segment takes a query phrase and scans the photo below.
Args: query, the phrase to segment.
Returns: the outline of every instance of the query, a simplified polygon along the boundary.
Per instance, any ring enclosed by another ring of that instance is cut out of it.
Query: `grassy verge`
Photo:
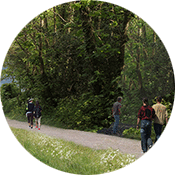
[[[123,135],[123,137],[133,139],[141,140],[141,138],[140,129],[137,130],[136,128],[131,128],[124,130]],[[154,143],[156,135],[157,134],[155,134],[153,125],[152,124],[151,134],[151,138]],[[164,125],[162,129],[162,133],[163,132],[166,126]]]
[[[52,126],[65,129],[68,129],[67,126],[62,123],[58,121],[58,118],[48,115],[43,115],[41,124],[48,125],[48,126]],[[18,112],[13,112],[5,114],[5,118],[6,117],[12,120],[16,120],[24,122],[27,122],[27,118],[25,114],[21,114]]]
[[[132,139],[141,140],[140,128],[138,131],[136,128],[130,128],[123,131],[123,137]]]
[[[48,125],[48,126],[52,126],[64,129],[72,129],[74,128],[68,128],[70,127],[66,125],[61,122],[60,122],[58,118],[52,115],[51,116],[49,115],[43,115],[41,124]],[[129,129],[124,130],[123,135],[123,137],[132,139],[141,140],[140,128],[138,131],[136,128],[131,128]],[[22,121],[27,122],[27,118],[26,118],[25,114],[13,113],[14,112],[10,113],[9,113],[5,115],[8,118],[14,120]],[[153,141],[154,143],[155,138],[155,134],[153,126],[152,127],[151,138]],[[92,129],[88,128],[83,130],[83,131],[96,132],[97,132],[99,128],[95,129]],[[166,126],[164,124],[163,129],[164,130]],[[78,128],[75,128],[73,129],[82,130]]]
[[[39,133],[36,133],[20,129],[11,128],[14,134],[25,149],[31,153],[35,157],[42,162],[56,169],[66,172],[76,174],[100,174],[113,171],[122,168],[131,163],[135,161],[135,157],[133,155],[125,154],[120,153],[119,150],[107,149],[109,150],[96,150],[86,147],[81,146],[76,144],[58,139],[53,138]]]
[[[103,129],[101,128],[94,129],[88,128],[84,129],[78,128],[73,128],[70,126],[60,121],[58,117],[57,117],[52,114],[48,115],[44,114],[43,113],[42,118],[41,124],[45,125],[52,126],[59,128],[66,129],[72,129],[85,131],[90,132],[96,132],[100,129]],[[27,122],[27,119],[25,114],[21,114],[18,112],[13,112],[12,110],[12,112],[5,114],[5,118],[6,117],[12,120],[16,120],[24,122]]]

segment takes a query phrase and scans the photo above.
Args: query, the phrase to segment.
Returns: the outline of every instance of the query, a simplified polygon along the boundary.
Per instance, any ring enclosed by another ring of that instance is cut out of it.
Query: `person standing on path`
[[[151,148],[153,144],[151,139],[150,137],[151,135],[152,121],[155,115],[155,113],[154,109],[150,106],[148,104],[148,100],[147,98],[143,98],[142,103],[143,101],[143,105],[140,109],[138,113],[137,126],[137,130],[140,122],[141,120],[141,131],[140,129],[141,137],[141,145],[143,152],[143,153],[147,152],[148,148]]]
[[[116,134],[117,130],[118,132],[119,118],[121,114],[121,111],[120,111],[122,104],[121,106],[122,98],[123,97],[118,97],[117,100],[118,101],[114,103],[113,106],[112,110],[113,116],[115,119],[114,125],[113,128],[113,134]]]
[[[166,106],[165,107],[162,103],[161,105],[162,97],[160,96],[158,96],[156,100],[157,103],[151,107],[155,110],[154,126],[154,130],[156,135],[155,142],[158,140],[162,132],[162,125],[163,127],[165,120],[167,125],[168,121],[168,115],[167,111]]]
[[[32,130],[33,128],[33,114],[34,108],[33,99],[30,99],[26,110],[27,114],[28,121],[29,127],[31,127]]]
[[[26,116],[27,118],[27,114],[28,108],[29,100],[27,101],[26,110]]]
[[[39,131],[40,130],[41,122],[41,114],[42,110],[41,106],[40,106],[38,101],[37,100],[36,105],[34,109],[34,116],[36,123],[36,129],[37,127]]]

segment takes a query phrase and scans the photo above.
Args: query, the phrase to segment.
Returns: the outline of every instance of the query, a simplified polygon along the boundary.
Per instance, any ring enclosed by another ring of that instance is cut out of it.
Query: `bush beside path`
[[[14,120],[9,120],[11,119],[6,118],[9,125],[11,127],[28,130],[33,132],[41,132],[39,133],[45,134],[49,136],[65,140],[74,142],[76,144],[88,147],[95,149],[106,149],[111,148],[116,150],[118,149],[123,153],[135,155],[137,159],[138,158],[142,156],[141,149],[141,142],[137,140],[119,137],[117,136],[113,136],[95,133],[81,131],[68,129],[62,129],[45,125],[42,125],[41,130],[39,131],[35,128],[31,129],[28,127],[28,123],[26,122],[22,122]]]

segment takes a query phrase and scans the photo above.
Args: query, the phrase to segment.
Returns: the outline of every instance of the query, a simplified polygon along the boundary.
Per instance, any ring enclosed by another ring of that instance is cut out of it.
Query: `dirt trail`
[[[42,124],[40,132],[36,128],[30,129],[27,122],[22,122],[14,120],[11,120],[7,119],[7,121],[10,127],[18,128],[28,130],[34,132],[38,132],[54,137],[69,141],[71,141],[77,144],[89,147],[95,149],[106,149],[110,147],[113,149],[118,149],[123,153],[132,154],[136,156],[136,158],[138,158],[142,156],[141,149],[141,142],[137,140],[130,139],[114,136],[107,135],[94,133],[67,129],[62,129],[45,125],[43,125]]]

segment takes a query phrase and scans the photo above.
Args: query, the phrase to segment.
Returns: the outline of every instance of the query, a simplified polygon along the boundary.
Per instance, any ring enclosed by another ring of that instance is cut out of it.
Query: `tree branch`
[[[27,56],[31,55],[22,47],[22,46],[17,39],[18,38],[15,39],[17,43],[23,51],[25,53],[26,53]]]
[[[62,18],[61,15],[57,13],[52,10],[51,10],[54,14],[58,15],[66,24],[67,22],[64,18],[63,20],[63,16]]]

